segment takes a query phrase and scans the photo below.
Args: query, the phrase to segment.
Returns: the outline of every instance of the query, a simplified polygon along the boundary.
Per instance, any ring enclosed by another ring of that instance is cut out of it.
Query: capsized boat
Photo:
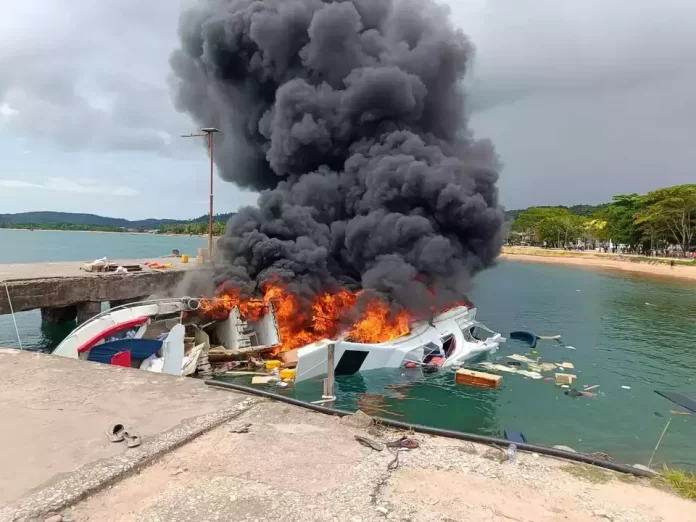
[[[179,375],[190,375],[195,373],[198,361],[204,352],[210,359],[216,354],[224,359],[238,359],[248,353],[258,354],[279,348],[280,339],[271,304],[267,304],[268,310],[258,321],[248,322],[241,317],[236,307],[222,320],[211,320],[199,312],[200,300],[187,297],[178,298],[149,300],[115,307],[99,314],[77,327],[53,351],[53,355],[123,366],[134,367],[149,371]],[[218,345],[211,348],[211,337]]]
[[[457,306],[436,316],[430,321],[421,321],[413,324],[409,333],[390,342],[372,344],[358,343],[343,339],[323,340],[298,349],[297,353],[296,382],[317,377],[327,372],[328,346],[334,344],[334,367],[335,375],[350,375],[362,371],[383,368],[398,368],[410,363],[417,366],[433,364],[443,367],[459,366],[478,356],[494,353],[505,339],[498,333],[494,332],[475,320],[476,307]]]
[[[207,362],[223,373],[230,369],[253,369],[264,366],[263,358],[282,349],[282,342],[272,303],[263,304],[266,308],[255,320],[246,321],[238,307],[233,307],[222,316],[216,318],[202,310],[198,299],[185,297],[151,300],[119,306],[101,313],[77,327],[54,351],[55,355],[178,375],[190,375],[196,372],[198,362],[204,354]],[[412,324],[408,333],[389,342],[377,343],[361,343],[346,337],[316,342],[297,349],[295,382],[314,378],[327,373],[328,345],[334,344],[334,367],[336,375],[349,375],[368,370],[409,365],[450,367],[460,365],[480,355],[494,353],[505,339],[475,320],[476,307],[457,306],[434,317],[429,321],[419,321]]]

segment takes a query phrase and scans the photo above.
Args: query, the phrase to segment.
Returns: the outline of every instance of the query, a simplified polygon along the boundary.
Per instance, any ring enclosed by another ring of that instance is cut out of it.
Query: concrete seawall
[[[505,451],[462,441],[407,433],[419,446],[409,451],[375,451],[356,442],[355,434],[383,443],[398,439],[401,435],[357,416],[340,419],[284,404],[258,400],[205,386],[201,381],[41,354],[0,349],[0,414],[4,424],[0,437],[0,522],[43,522],[51,516],[61,520],[111,522],[238,520],[276,521],[379,522],[385,521],[436,522],[460,520],[538,522],[658,522],[688,522],[696,520],[696,504],[650,487],[648,482],[523,452],[512,462],[500,462]],[[109,441],[104,430],[117,421],[141,434],[143,445],[134,449]]]
[[[56,323],[77,318],[79,322],[98,313],[102,302],[108,301],[114,304],[135,300],[172,289],[183,280],[185,274],[195,270],[206,270],[205,265],[185,264],[174,258],[158,259],[161,263],[172,263],[173,267],[162,270],[152,270],[143,266],[143,271],[124,274],[108,273],[93,273],[80,270],[83,264],[78,262],[12,264],[0,264],[0,315],[36,309],[41,309],[44,321]],[[141,260],[109,261],[113,264],[143,264]]]
[[[0,416],[3,428],[0,438],[0,460],[3,470],[0,474],[0,522],[14,518],[3,518],[2,506],[29,495],[27,502],[17,504],[13,515],[45,511],[76,500],[89,491],[146,463],[154,457],[239,414],[244,396],[212,389],[197,379],[177,377],[38,353],[0,348],[0,372],[3,377],[0,387]],[[106,430],[114,423],[121,423],[141,436],[144,446],[132,450],[108,440]],[[78,468],[82,470],[82,482],[72,483],[68,474]],[[52,493],[31,493],[37,489]]]

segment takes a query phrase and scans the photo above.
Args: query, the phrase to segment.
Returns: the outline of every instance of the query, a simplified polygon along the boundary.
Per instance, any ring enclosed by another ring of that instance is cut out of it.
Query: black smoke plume
[[[199,6],[183,14],[180,21],[181,49],[172,54],[173,86],[176,108],[189,113],[200,126],[216,126],[224,132],[216,147],[215,159],[221,176],[236,185],[261,191],[257,207],[242,208],[228,223],[226,233],[218,244],[225,260],[219,279],[252,291],[273,277],[290,283],[297,293],[309,297],[339,286],[372,289],[403,306],[415,310],[448,304],[463,297],[470,286],[472,276],[493,263],[501,248],[503,216],[497,198],[498,161],[491,143],[474,139],[466,124],[466,101],[460,85],[474,52],[466,36],[452,25],[447,7],[428,0],[202,0]]]

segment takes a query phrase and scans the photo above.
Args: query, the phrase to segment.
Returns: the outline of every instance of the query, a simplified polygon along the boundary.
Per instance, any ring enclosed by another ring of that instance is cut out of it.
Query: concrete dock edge
[[[140,447],[129,450],[115,457],[101,460],[66,474],[51,483],[30,493],[14,503],[0,509],[0,522],[29,522],[41,520],[68,507],[141,469],[163,455],[181,446],[212,429],[246,412],[264,400],[250,397],[228,409],[207,414],[186,420],[169,430],[144,442]]]

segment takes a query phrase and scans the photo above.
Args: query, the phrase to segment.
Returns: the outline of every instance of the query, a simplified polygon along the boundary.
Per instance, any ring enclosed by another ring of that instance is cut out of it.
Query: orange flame
[[[356,313],[356,304],[364,292],[353,292],[343,289],[333,293],[326,293],[316,296],[311,306],[311,312],[307,312],[301,304],[300,299],[281,284],[267,284],[263,297],[245,297],[237,289],[226,287],[222,295],[214,300],[201,299],[201,309],[204,313],[217,320],[225,319],[234,307],[238,307],[241,315],[248,321],[258,320],[268,311],[267,304],[272,304],[280,336],[281,344],[279,351],[286,351],[324,339],[330,339],[345,333],[348,339],[363,343],[377,343],[390,341],[409,333],[411,318],[406,310],[395,312],[388,304],[378,297],[365,295],[362,311],[350,327],[345,326],[346,318]]]

